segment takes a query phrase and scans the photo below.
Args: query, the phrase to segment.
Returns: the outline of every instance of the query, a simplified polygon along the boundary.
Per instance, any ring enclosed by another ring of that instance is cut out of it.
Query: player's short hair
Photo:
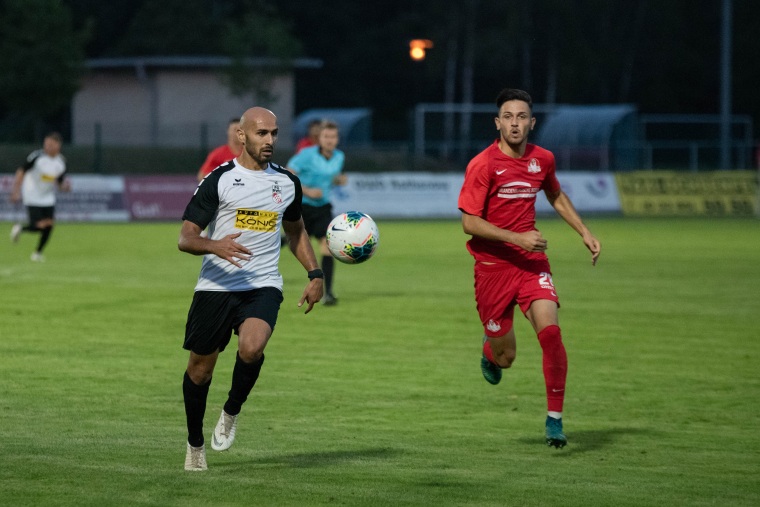
[[[234,124],[239,123],[241,122],[241,118],[237,117],[235,118],[231,118],[228,123],[228,126]]]
[[[526,102],[531,110],[533,105],[531,97],[528,93],[522,90],[518,89],[504,88],[498,95],[496,99],[496,103],[497,109],[500,109],[503,104],[508,101],[514,100],[518,100]]]
[[[323,129],[339,130],[339,125],[335,122],[331,120],[323,120],[320,125],[322,130]]]
[[[47,133],[45,136],[46,139],[49,138],[54,140],[61,144],[63,143],[63,139],[60,133],[55,131],[54,131]]]
[[[319,134],[323,127],[323,120],[318,118],[314,118],[308,122],[307,129],[307,135],[310,136]]]

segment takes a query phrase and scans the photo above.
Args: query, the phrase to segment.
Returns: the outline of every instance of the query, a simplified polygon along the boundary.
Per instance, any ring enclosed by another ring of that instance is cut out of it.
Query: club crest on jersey
[[[487,324],[486,327],[487,330],[493,332],[497,332],[501,330],[501,328],[500,323],[492,319],[490,319]]]
[[[537,159],[533,158],[532,158],[529,163],[527,169],[529,173],[537,173],[541,172],[541,168],[539,163]]]
[[[282,190],[278,183],[275,183],[272,187],[272,198],[274,202],[278,204],[282,203]]]

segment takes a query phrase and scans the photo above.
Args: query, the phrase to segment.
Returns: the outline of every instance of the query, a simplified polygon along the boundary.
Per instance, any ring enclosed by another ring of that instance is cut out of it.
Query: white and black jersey
[[[281,247],[280,232],[282,220],[296,221],[301,218],[302,187],[298,178],[280,166],[270,163],[265,170],[250,170],[241,166],[233,159],[214,170],[198,186],[181,219],[195,223],[202,229],[208,228],[209,239],[217,240],[231,234],[243,232],[235,241],[251,250],[250,260],[240,262],[242,269],[212,254],[204,255],[196,291],[244,291],[264,287],[275,287],[282,291],[282,279],[278,266]]]
[[[22,168],[24,172],[24,177],[22,185],[22,201],[25,206],[40,207],[47,207],[54,206],[56,202],[56,186],[63,181],[66,171],[65,159],[61,154],[51,157],[42,150],[36,150],[28,156]]]

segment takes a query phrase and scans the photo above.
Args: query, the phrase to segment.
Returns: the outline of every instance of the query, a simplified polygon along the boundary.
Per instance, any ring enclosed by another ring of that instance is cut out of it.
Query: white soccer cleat
[[[207,470],[206,456],[205,449],[205,445],[198,447],[194,447],[187,443],[187,447],[185,463],[184,467],[186,471],[203,471]]]
[[[37,262],[41,263],[45,262],[45,257],[40,253],[36,251],[32,253],[30,258],[32,262]]]
[[[14,224],[11,230],[10,235],[10,240],[14,243],[18,242],[20,236],[22,231],[22,225],[17,223],[18,224]]]
[[[213,432],[211,446],[213,450],[222,451],[229,449],[233,443],[235,438],[237,420],[238,416],[233,416],[229,415],[222,410],[220,418]]]

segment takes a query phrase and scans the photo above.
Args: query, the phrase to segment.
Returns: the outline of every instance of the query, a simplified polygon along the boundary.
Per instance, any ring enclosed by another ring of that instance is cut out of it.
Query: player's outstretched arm
[[[179,250],[188,253],[195,255],[200,255],[213,254],[225,260],[238,267],[242,267],[237,260],[249,260],[251,253],[249,249],[235,241],[243,232],[240,232],[226,236],[218,240],[214,240],[207,238],[201,236],[202,228],[195,223],[185,220],[182,225],[179,238],[178,245]]]
[[[547,194],[547,199],[561,217],[577,232],[581,235],[584,243],[592,255],[592,265],[595,265],[600,255],[601,249],[601,244],[597,239],[585,225],[568,196],[561,190],[555,194]]]
[[[308,272],[318,269],[318,265],[315,254],[304,225],[302,218],[294,222],[283,220],[283,229],[287,237],[291,251],[306,270]],[[305,302],[308,305],[305,313],[309,313],[312,309],[315,303],[321,300],[324,291],[322,278],[313,278],[306,286],[298,303],[298,307],[302,307]]]

